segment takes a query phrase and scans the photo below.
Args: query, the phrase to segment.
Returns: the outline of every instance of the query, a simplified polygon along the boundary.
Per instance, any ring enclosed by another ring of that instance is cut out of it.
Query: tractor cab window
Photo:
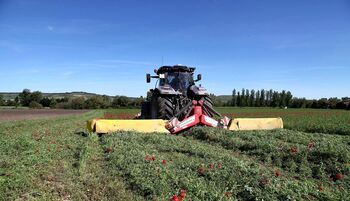
[[[176,90],[185,91],[187,90],[189,86],[193,85],[194,83],[193,79],[192,74],[185,72],[172,72],[167,74],[166,79],[167,84],[169,84],[172,88]]]

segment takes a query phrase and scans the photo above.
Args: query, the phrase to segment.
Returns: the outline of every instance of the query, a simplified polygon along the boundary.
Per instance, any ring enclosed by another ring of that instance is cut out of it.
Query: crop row
[[[242,154],[251,156],[264,163],[279,167],[284,170],[297,174],[301,177],[308,177],[328,181],[331,179],[339,183],[340,186],[345,186],[350,184],[349,179],[344,176],[349,175],[350,171],[350,147],[349,149],[350,139],[346,136],[337,136],[321,134],[310,134],[293,131],[284,130],[262,131],[238,132],[233,132],[221,130],[204,128],[197,128],[183,134],[215,145],[219,145],[228,150],[237,151]]]
[[[284,127],[288,129],[313,133],[325,133],[329,134],[350,135],[350,112],[345,110],[307,109],[296,109],[292,108],[288,109],[268,108],[242,108],[224,107],[220,107],[218,111],[232,118],[251,117],[255,118],[264,117],[282,117],[284,123]]]
[[[259,199],[270,200],[309,199],[310,197],[322,199],[338,199],[349,195],[343,189],[334,187],[332,183],[306,178],[295,179],[290,173],[283,173],[278,169],[268,167],[246,157],[242,157],[223,147],[206,143],[186,137],[154,134],[147,135],[129,132],[119,132],[112,135],[104,136],[100,139],[106,152],[107,167],[112,175],[123,177],[133,191],[149,200],[168,200],[175,196],[179,196],[181,192],[185,192],[188,200],[224,200],[229,199],[252,200]]]
[[[101,115],[101,111],[92,111],[79,116],[69,116],[52,119],[36,120],[31,120],[8,122],[0,122],[0,200],[144,200],[136,196],[125,187],[122,181],[118,178],[109,174],[108,169],[104,169],[103,159],[104,153],[100,146],[98,138],[95,134],[87,138],[82,136],[87,120]]]

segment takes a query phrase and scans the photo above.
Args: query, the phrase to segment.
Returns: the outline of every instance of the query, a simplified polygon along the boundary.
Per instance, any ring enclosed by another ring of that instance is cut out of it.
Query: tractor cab
[[[201,75],[200,74],[197,76],[197,80],[193,80],[193,76],[195,68],[193,67],[189,67],[181,65],[176,65],[174,66],[163,66],[158,69],[159,70],[155,70],[156,75],[158,76],[151,76],[147,73],[147,82],[149,82],[151,77],[154,78],[159,78],[159,87],[169,87],[169,86],[176,91],[182,92],[186,92],[189,87],[195,84],[195,82],[200,80],[201,79]]]
[[[159,86],[161,86],[170,85],[174,90],[179,91],[186,91],[190,86],[194,84],[193,75],[187,72],[168,72],[167,74],[166,72],[165,78],[159,80]]]

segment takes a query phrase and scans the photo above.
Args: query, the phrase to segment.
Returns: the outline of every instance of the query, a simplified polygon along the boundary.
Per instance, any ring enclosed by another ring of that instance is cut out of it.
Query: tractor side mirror
[[[151,75],[150,74],[146,74],[146,82],[149,83],[151,82]]]
[[[196,81],[195,79],[196,82],[202,79],[202,75],[200,74],[198,74],[197,77]]]

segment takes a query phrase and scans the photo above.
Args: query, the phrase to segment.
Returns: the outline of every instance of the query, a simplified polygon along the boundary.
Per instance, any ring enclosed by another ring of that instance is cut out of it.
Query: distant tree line
[[[265,90],[263,89],[255,91],[254,89],[251,90],[243,88],[241,91],[237,91],[235,88],[232,93],[232,97],[230,105],[236,107],[286,107],[290,105],[292,100],[293,96],[290,91],[281,90],[283,91],[281,92],[275,91],[271,89],[272,90]]]
[[[305,98],[300,98],[294,97],[290,91],[283,90],[280,92],[272,89],[268,90],[263,89],[259,90],[251,90],[242,88],[244,89],[238,90],[234,89],[231,96],[230,100],[224,99],[214,95],[215,94],[210,94],[211,99],[212,99],[215,106],[219,106],[226,107],[224,106],[239,107],[278,107],[283,108],[287,107],[292,108],[310,108],[335,109],[350,109],[350,97],[344,97],[340,99],[335,97],[331,98],[327,98],[315,99],[310,100]]]
[[[244,107],[278,107],[285,108],[283,107],[298,108],[311,108],[334,109],[350,109],[350,97],[344,97],[340,99],[335,97],[331,98],[325,98],[309,100],[304,98],[300,98],[294,97],[290,91],[282,90],[281,92],[270,89],[271,90],[260,89],[262,90],[251,90],[242,88],[241,92],[235,89],[232,92],[232,96],[231,100],[227,102],[222,104],[223,106]]]
[[[13,100],[9,100],[5,101],[3,97],[0,94],[0,106],[14,106],[16,107],[21,106],[39,109],[45,107],[61,109],[94,109],[117,108],[140,108],[141,104],[144,100],[144,97],[136,98],[131,98],[124,96],[119,96],[111,97],[104,95],[99,95],[88,97],[81,96],[79,97],[66,97],[58,98],[48,97],[44,97],[40,91],[35,91],[31,92],[29,89],[25,89]]]
[[[251,107],[278,107],[283,108],[287,107],[294,108],[311,108],[334,109],[346,109],[350,110],[350,97],[336,98],[325,98],[309,100],[304,98],[295,98],[290,91],[282,90],[281,92],[270,89],[271,90],[260,89],[262,90],[255,90],[243,89],[239,91],[234,88],[230,100],[224,100],[212,94],[209,95],[212,99],[215,106]],[[46,97],[39,91],[34,91],[32,92],[28,89],[24,89],[14,100],[5,100],[0,94],[0,106],[16,106],[14,107],[23,106],[33,108],[42,108],[44,107],[66,109],[94,109],[117,108],[140,108],[143,101],[146,99],[142,97],[136,98],[131,98],[124,96],[118,96],[112,97],[104,95],[99,95],[87,97],[83,96],[64,97],[60,98]],[[151,96],[148,92],[147,97]]]

